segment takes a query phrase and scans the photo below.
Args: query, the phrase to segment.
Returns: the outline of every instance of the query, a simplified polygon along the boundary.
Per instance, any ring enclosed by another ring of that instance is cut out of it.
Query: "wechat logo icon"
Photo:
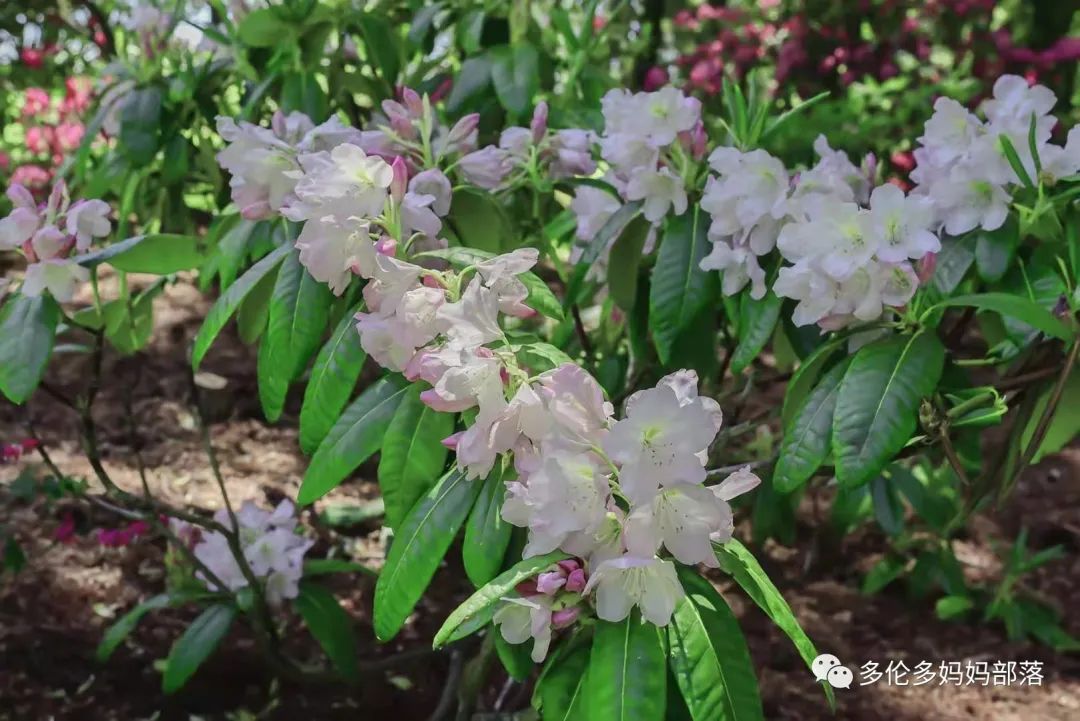
[[[813,660],[811,667],[817,681],[827,683],[832,687],[838,689],[846,689],[850,687],[853,681],[853,672],[841,663],[837,657],[831,654],[820,654]]]

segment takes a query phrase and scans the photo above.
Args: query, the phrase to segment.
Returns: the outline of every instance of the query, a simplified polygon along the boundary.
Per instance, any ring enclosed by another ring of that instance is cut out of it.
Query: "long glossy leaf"
[[[259,394],[266,417],[272,422],[280,418],[289,383],[300,375],[318,346],[328,320],[332,296],[328,287],[311,277],[299,260],[299,254],[293,253],[286,257],[280,271],[271,297],[267,330],[260,349],[258,367]]]
[[[433,646],[437,648],[476,632],[490,621],[499,600],[514,593],[514,588],[523,581],[534,577],[558,561],[568,558],[568,554],[557,551],[545,555],[532,557],[522,560],[477,591],[468,599],[452,612],[434,637]]]
[[[743,298],[740,311],[739,334],[739,343],[733,354],[730,366],[733,373],[740,373],[751,364],[768,342],[773,333],[780,314],[782,300],[770,289],[761,300],[754,300],[747,295]]]
[[[15,404],[20,404],[27,400],[40,383],[54,346],[56,330],[61,315],[60,308],[51,296],[44,294],[33,298],[18,294],[7,299],[0,311],[0,392]]]
[[[964,295],[944,300],[934,306],[934,309],[948,307],[972,307],[982,310],[989,310],[1020,321],[1053,337],[1069,342],[1075,341],[1077,334],[1048,310],[1030,299],[1006,293],[984,293],[982,294]]]
[[[847,369],[848,362],[838,364],[828,371],[796,412],[791,425],[785,431],[779,458],[774,471],[773,480],[776,490],[782,493],[788,493],[802,486],[825,460],[830,450],[834,415],[840,384]]]
[[[152,597],[138,604],[125,614],[107,630],[97,648],[96,655],[98,661],[105,662],[119,646],[132,632],[144,616],[152,611],[167,607],[173,603],[173,597],[164,593]]]
[[[323,345],[316,358],[306,388],[300,416],[299,440],[302,451],[309,454],[315,451],[339,417],[350,399],[367,356],[360,344],[360,338],[354,324],[355,308],[344,315],[328,341]]]
[[[732,576],[735,581],[766,614],[780,630],[790,638],[809,670],[819,652],[803,630],[784,598],[754,557],[738,539],[733,539],[724,544],[713,544],[717,559],[722,570]],[[827,684],[821,684],[831,707],[835,704],[834,693]]]
[[[524,115],[530,108],[539,85],[539,55],[536,49],[526,42],[518,42],[513,45],[494,48],[490,53],[492,60],[491,77],[499,102],[509,113],[519,117]]]
[[[764,716],[753,665],[737,620],[720,594],[692,568],[679,567],[679,578],[687,595],[677,607],[667,630],[669,662],[680,692],[694,721],[763,721]]]
[[[175,234],[150,234],[129,238],[78,258],[78,264],[91,268],[105,262],[117,269],[127,272],[165,275],[197,267],[205,260],[205,252],[201,240],[194,236]]]
[[[481,587],[498,575],[510,541],[512,526],[501,517],[501,513],[505,492],[504,476],[497,467],[483,482],[483,487],[467,521],[462,551],[462,556],[466,573],[474,586]]]
[[[337,486],[362,463],[382,447],[385,430],[409,386],[400,376],[390,376],[381,379],[358,396],[339,418],[320,445],[310,463],[298,493],[297,502],[304,506],[320,498]]]
[[[262,279],[277,268],[287,254],[293,249],[289,245],[279,247],[257,262],[222,294],[209,311],[195,339],[192,352],[192,366],[197,370],[214,340],[244,299]]]
[[[848,487],[860,485],[874,478],[907,443],[916,429],[919,403],[935,390],[943,369],[945,350],[935,335],[924,331],[911,336],[899,336],[871,343],[857,352],[842,380],[837,397],[834,415],[832,448],[835,459],[837,480]]]
[[[573,721],[584,718],[584,699],[588,692],[585,683],[585,679],[590,657],[590,645],[587,637],[581,639],[582,633],[578,636],[562,644],[548,658],[535,687],[532,703],[544,721]]]
[[[324,587],[316,584],[305,582],[300,585],[299,594],[294,602],[297,609],[311,633],[318,642],[339,672],[346,678],[351,679],[357,677],[357,662],[355,640],[351,620],[331,592]]]
[[[636,609],[625,619],[617,623],[597,621],[586,679],[587,691],[584,707],[589,721],[663,721],[666,707],[667,673],[660,628],[650,623],[643,623]]]
[[[374,604],[374,623],[376,638],[386,642],[398,633],[429,584],[444,556],[465,520],[481,488],[481,483],[467,480],[463,472],[456,469],[449,473],[426,495],[420,499],[398,529],[388,555],[386,563],[377,583]]]
[[[641,200],[623,204],[604,224],[589,243],[585,246],[578,262],[578,266],[590,267],[600,257],[604,250],[627,226],[630,221],[639,214],[642,204]]]
[[[796,413],[812,390],[828,364],[838,352],[844,340],[838,338],[826,342],[814,350],[811,354],[801,361],[788,384],[785,394],[782,411],[782,426],[786,429],[790,427]]]
[[[195,619],[173,646],[167,659],[163,679],[163,692],[170,694],[180,689],[216,648],[227,632],[236,614],[235,606],[224,604],[215,604],[207,609]]]
[[[672,349],[679,332],[687,327],[698,314],[712,300],[715,277],[715,273],[701,269],[700,263],[707,253],[707,215],[695,207],[681,216],[670,218],[667,223],[656,263],[652,273],[650,296],[650,323],[659,358],[664,365],[672,361]]]
[[[387,525],[396,530],[418,500],[434,486],[443,473],[448,452],[442,441],[453,433],[454,414],[434,411],[420,400],[421,385],[415,383],[403,394],[394,414],[385,430],[378,470],[378,481],[385,503]]]

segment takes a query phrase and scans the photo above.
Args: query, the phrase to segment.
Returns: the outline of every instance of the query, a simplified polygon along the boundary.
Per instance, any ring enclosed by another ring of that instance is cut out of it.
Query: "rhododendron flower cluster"
[[[295,507],[290,500],[282,500],[272,512],[261,509],[249,500],[236,512],[238,542],[246,564],[254,576],[264,583],[267,600],[272,604],[278,604],[284,599],[296,598],[299,591],[298,585],[303,571],[303,557],[314,543],[298,534]],[[197,538],[192,548],[195,557],[219,580],[230,590],[235,591],[248,586],[248,581],[229,544],[229,540],[223,533],[201,531],[193,534],[193,528],[185,523],[172,520],[173,530],[182,538]],[[230,515],[223,509],[215,513],[214,520],[223,526],[231,527]],[[200,571],[195,575],[210,588],[214,588],[214,582]]]
[[[1053,92],[1042,85],[1030,85],[1022,76],[1006,75],[994,82],[993,96],[982,104],[985,122],[952,99],[939,97],[914,155],[917,165],[910,177],[917,185],[915,192],[933,200],[938,220],[949,234],[958,235],[979,227],[991,231],[1001,227],[1007,218],[1013,191],[1022,181],[1008,159],[1002,144],[1004,138],[1010,142],[1030,180],[1052,185],[1059,179],[1080,173],[1080,128],[1073,127],[1063,148],[1050,142],[1051,133],[1057,121],[1050,113],[1057,101]],[[1034,142],[1034,155],[1028,133]]]
[[[515,181],[515,173],[524,176],[531,172],[542,174],[551,180],[557,180],[578,175],[590,175],[597,169],[591,150],[593,141],[592,132],[580,129],[564,129],[549,131],[547,123],[548,109],[546,102],[536,106],[529,128],[513,126],[502,131],[497,145],[490,145],[462,157],[458,162],[458,169],[467,181],[482,188],[491,189],[512,185]]]
[[[670,212],[680,216],[689,206],[682,170],[688,157],[700,158],[704,155],[706,138],[701,118],[701,103],[671,86],[651,93],[641,92],[633,94],[626,90],[610,90],[601,101],[605,131],[599,139],[601,155],[610,168],[602,179],[615,190],[617,196],[597,187],[583,186],[577,188],[571,206],[577,220],[577,238],[587,244],[626,201],[641,201],[643,216],[655,226]],[[602,251],[599,261],[591,271],[595,276],[605,268],[611,245],[617,237],[616,232]],[[655,242],[655,233],[651,231],[645,243],[647,253]],[[581,257],[583,247],[575,247],[570,259],[575,262]]]
[[[102,200],[81,200],[71,204],[65,183],[61,180],[53,188],[46,203],[39,205],[25,187],[15,184],[10,185],[6,194],[15,207],[9,215],[0,220],[0,250],[19,250],[26,257],[28,264],[21,291],[24,296],[36,297],[46,290],[59,302],[69,302],[73,297],[77,285],[89,279],[89,271],[76,262],[77,256],[89,249],[93,239],[107,236],[111,232],[110,207]]]
[[[4,444],[0,444],[0,463],[15,463],[19,461],[23,455],[32,451],[38,447],[38,442],[33,439],[25,439],[19,442]]]
[[[298,158],[302,154],[328,150],[342,143],[359,140],[359,132],[344,125],[335,116],[317,127],[304,113],[292,112],[287,115],[279,111],[273,117],[270,129],[244,122],[236,123],[232,118],[222,117],[217,118],[217,131],[229,145],[217,155],[218,163],[232,175],[230,182],[233,199],[244,218],[255,220],[270,217],[292,198],[301,167]]]

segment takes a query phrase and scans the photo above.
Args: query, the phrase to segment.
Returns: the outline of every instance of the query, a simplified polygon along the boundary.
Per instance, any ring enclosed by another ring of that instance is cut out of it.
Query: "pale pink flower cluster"
[[[977,228],[992,231],[1002,226],[1007,218],[1013,190],[1022,182],[1002,149],[1002,138],[1008,138],[1031,181],[1053,185],[1057,180],[1080,173],[1080,127],[1071,129],[1064,147],[1050,143],[1051,133],[1057,121],[1050,113],[1058,100],[1052,90],[1040,85],[1030,85],[1022,76],[1006,75],[994,82],[993,96],[982,104],[985,122],[951,98],[939,98],[914,154],[917,164],[910,176],[918,185],[914,192],[932,200],[937,221],[949,235],[959,235]],[[1033,131],[1034,153],[1028,137]]]
[[[375,129],[363,130],[355,143],[368,154],[377,155],[391,163],[395,157],[405,157],[415,164],[436,163],[441,159],[452,155],[468,153],[476,148],[480,115],[475,113],[461,117],[454,125],[449,127],[439,123],[431,107],[429,98],[421,95],[411,88],[405,87],[401,91],[399,100],[384,100],[381,105],[382,117],[376,117],[373,123]]]
[[[6,191],[14,207],[11,213],[0,220],[0,250],[20,250],[27,260],[28,266],[20,291],[24,296],[37,297],[47,290],[58,302],[71,302],[78,285],[89,278],[89,270],[77,263],[78,257],[89,249],[94,239],[105,237],[111,232],[110,207],[102,200],[81,200],[71,204],[66,185],[60,180],[53,188],[45,204],[37,205],[28,189],[13,183]]]
[[[283,599],[295,598],[299,591],[298,585],[303,573],[303,557],[314,543],[298,534],[295,506],[287,499],[280,502],[272,512],[261,509],[250,501],[245,502],[236,513],[238,541],[243,558],[253,576],[263,582],[267,600],[274,605],[280,604]],[[248,581],[225,535],[217,532],[206,532],[174,519],[170,525],[180,538],[193,540],[192,549],[195,557],[220,581],[230,590],[235,591],[248,586]],[[215,512],[214,521],[229,528],[231,521],[226,509]],[[199,571],[195,576],[209,588],[216,590],[212,580]]]
[[[701,118],[701,102],[670,86],[654,92],[631,93],[621,89],[610,90],[601,100],[605,131],[598,140],[602,157],[610,167],[602,178],[616,193],[588,185],[578,186],[570,207],[577,219],[577,239],[582,242],[574,248],[571,259],[575,263],[598,232],[626,201],[642,201],[642,215],[654,226],[646,240],[646,252],[650,251],[655,241],[655,227],[669,214],[680,215],[687,210],[688,201],[684,180],[680,173],[680,161],[688,156],[699,160],[704,155],[706,138]],[[595,277],[603,274],[611,246],[619,233],[615,233],[590,271]]]
[[[317,127],[309,117],[299,112],[285,114],[279,111],[273,116],[270,129],[222,116],[217,117],[217,131],[228,145],[216,155],[219,165],[231,174],[230,184],[233,200],[244,218],[255,220],[271,217],[293,198],[299,164],[298,155],[325,151],[347,142],[358,142],[360,133],[334,117]]]

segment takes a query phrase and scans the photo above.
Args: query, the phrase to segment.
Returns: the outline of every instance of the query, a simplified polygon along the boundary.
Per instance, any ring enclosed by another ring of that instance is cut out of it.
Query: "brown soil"
[[[194,609],[163,610],[146,619],[106,665],[93,656],[104,629],[133,604],[164,589],[163,543],[144,539],[124,548],[104,548],[97,542],[96,529],[122,526],[124,521],[69,499],[22,501],[7,486],[20,472],[19,466],[0,468],[0,527],[16,535],[29,560],[21,573],[0,578],[0,721],[176,719],[426,719],[437,704],[450,660],[444,655],[423,656],[391,671],[369,674],[358,688],[274,685],[251,636],[239,627],[185,689],[171,698],[162,695],[156,665],[194,614]],[[931,601],[910,601],[899,583],[869,598],[857,592],[862,575],[887,546],[873,528],[850,535],[839,548],[808,556],[818,546],[811,507],[804,502],[794,548],[769,543],[757,553],[820,651],[833,653],[853,668],[867,661],[905,661],[910,668],[920,661],[1043,661],[1042,686],[866,686],[837,691],[837,718],[860,720],[1074,721],[1080,718],[1080,659],[1033,644],[1008,642],[1001,626],[936,620]],[[107,358],[104,387],[95,407],[106,466],[121,485],[136,491],[140,484],[136,455],[141,456],[152,491],[173,503],[214,510],[220,502],[187,401],[186,350],[209,304],[190,284],[181,281],[156,301],[156,329],[151,347],[133,358]],[[1034,549],[1063,543],[1068,553],[1028,579],[1030,587],[1065,611],[1065,630],[1080,638],[1080,619],[1072,613],[1080,600],[1080,450],[1071,450],[1028,472],[1003,518],[979,517],[957,548],[973,573],[997,573],[990,539],[1011,539],[1022,525],[1030,529]],[[220,417],[211,429],[231,497],[266,504],[295,495],[306,462],[296,446],[296,398],[280,423],[271,427],[261,419],[255,393],[255,355],[226,331],[204,365],[229,383],[214,401]],[[767,719],[831,719],[823,694],[787,639],[728,581],[719,585],[738,613],[758,669]],[[354,620],[362,657],[371,658],[424,647],[445,615],[468,592],[461,571],[444,567],[402,635],[386,647],[375,643],[370,622],[372,581],[360,575],[334,577],[329,583]],[[79,452],[77,419],[57,401],[40,392],[25,409],[0,403],[0,442],[25,437],[28,412],[57,464],[71,476],[92,479],[92,471]],[[306,513],[320,541],[315,553],[343,555],[377,568],[385,550],[377,524],[330,530]],[[75,396],[87,376],[84,356],[71,354],[51,364],[49,385]],[[365,470],[318,505],[359,504],[378,495],[371,473]],[[292,617],[285,632],[292,652],[314,662],[320,653]],[[80,532],[70,544],[58,543],[52,535],[69,512]],[[499,671],[482,699],[487,712],[505,682]],[[510,689],[503,711],[528,705],[524,689]],[[123,420],[129,403],[137,420],[134,439]]]

